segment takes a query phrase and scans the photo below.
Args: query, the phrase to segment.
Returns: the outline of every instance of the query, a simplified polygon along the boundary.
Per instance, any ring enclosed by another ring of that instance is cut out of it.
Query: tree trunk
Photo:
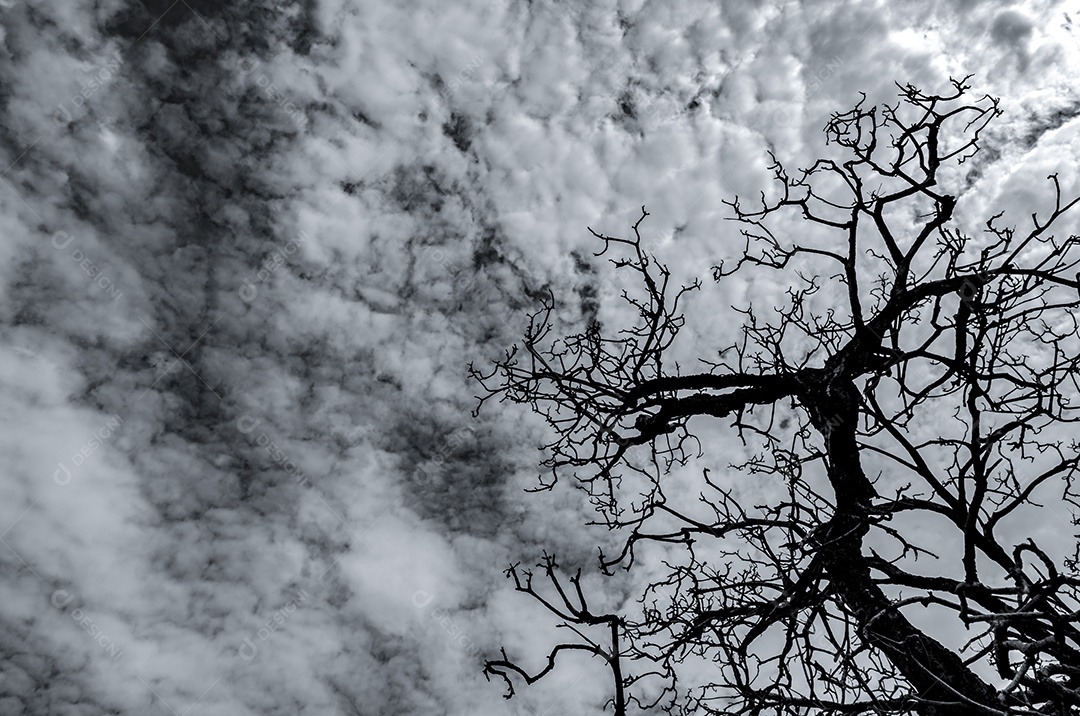
[[[983,716],[998,703],[996,690],[967,668],[956,654],[917,628],[898,610],[892,608],[890,600],[872,579],[869,566],[862,552],[862,541],[869,529],[868,508],[876,492],[862,469],[856,439],[859,399],[856,386],[849,380],[838,379],[824,384],[805,384],[800,398],[814,425],[823,435],[826,447],[828,476],[835,493],[836,514],[812,536],[820,547],[826,574],[858,626],[861,638],[884,653],[914,688],[920,698],[934,703],[923,703],[917,706],[918,713],[928,716]]]

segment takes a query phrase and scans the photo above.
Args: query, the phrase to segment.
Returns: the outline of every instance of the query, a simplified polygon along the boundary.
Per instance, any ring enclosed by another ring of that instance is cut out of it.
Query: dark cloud
[[[991,28],[991,35],[993,39],[1001,43],[1021,48],[1026,45],[1033,32],[1034,24],[1032,20],[1024,14],[1015,10],[1004,10],[994,18]]]

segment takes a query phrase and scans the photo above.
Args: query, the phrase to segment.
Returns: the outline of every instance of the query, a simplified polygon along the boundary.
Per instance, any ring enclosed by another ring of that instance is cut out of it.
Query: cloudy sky
[[[941,91],[948,77],[974,73],[974,90],[1002,97],[1004,114],[989,139],[988,161],[960,216],[975,221],[1000,206],[1025,217],[1046,173],[1060,168],[1066,188],[1075,184],[1080,104],[1077,21],[1065,2],[756,2],[705,0],[566,2],[316,0],[218,3],[211,0],[0,0],[0,231],[0,399],[3,403],[0,541],[0,714],[235,716],[247,714],[597,714],[608,695],[602,669],[584,662],[509,701],[481,673],[481,660],[503,646],[520,655],[550,643],[543,616],[511,591],[501,569],[549,548],[584,563],[603,537],[581,527],[589,513],[573,489],[532,496],[541,425],[514,405],[492,406],[475,419],[467,364],[492,358],[512,343],[536,297],[548,287],[560,297],[560,320],[572,325],[612,297],[586,227],[622,234],[647,204],[646,238],[681,277],[700,276],[742,247],[721,200],[764,187],[767,150],[803,165],[822,149],[822,122],[866,93],[871,101],[892,100],[895,80]],[[703,350],[727,337],[718,313],[706,311],[695,329]],[[718,306],[740,301],[736,286],[706,296]]]

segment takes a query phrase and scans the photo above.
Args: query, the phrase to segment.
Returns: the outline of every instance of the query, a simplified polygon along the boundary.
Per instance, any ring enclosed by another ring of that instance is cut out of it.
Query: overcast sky
[[[974,73],[974,89],[1001,97],[1005,113],[986,142],[994,149],[958,215],[974,225],[1001,207],[1026,217],[1047,173],[1060,168],[1065,189],[1076,186],[1080,93],[1077,30],[1064,2],[647,2],[314,0],[268,3],[203,0],[0,0],[0,170],[0,392],[3,408],[0,531],[0,714],[243,716],[247,714],[596,714],[609,694],[602,669],[583,663],[510,701],[481,675],[481,658],[505,645],[519,655],[550,642],[543,621],[501,576],[508,561],[533,561],[544,547],[586,562],[601,537],[580,527],[589,515],[572,489],[528,496],[544,431],[519,408],[495,405],[475,420],[466,364],[494,357],[512,342],[540,290],[554,289],[564,321],[581,322],[590,288],[610,299],[587,229],[623,234],[647,204],[645,236],[680,276],[706,278],[710,266],[742,248],[721,201],[764,187],[767,150],[803,165],[821,151],[823,121],[859,99],[892,100],[895,80],[943,91],[948,76]],[[727,339],[721,312],[708,310],[694,324],[703,349]],[[720,307],[741,300],[733,283],[704,297]]]

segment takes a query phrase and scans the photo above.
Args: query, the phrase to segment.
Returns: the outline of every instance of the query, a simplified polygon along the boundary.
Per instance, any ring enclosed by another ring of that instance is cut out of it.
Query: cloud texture
[[[586,227],[620,234],[648,204],[647,237],[679,276],[693,277],[742,248],[720,201],[764,187],[767,150],[802,164],[821,151],[823,121],[859,99],[891,100],[894,80],[939,89],[949,76],[975,73],[975,88],[1002,97],[1005,111],[960,211],[974,221],[995,206],[1026,216],[1042,177],[1056,169],[1075,188],[1080,101],[1074,20],[1063,3],[667,2],[356,2],[352,0],[281,1],[0,2],[0,232],[0,386],[4,496],[0,512],[0,714],[422,714],[597,713],[607,696],[596,664],[556,676],[510,703],[479,673],[483,653],[547,643],[543,617],[510,591],[500,570],[547,547],[585,563],[605,536],[584,530],[587,507],[571,489],[530,496],[542,433],[536,419],[503,405],[471,418],[475,391],[465,369],[510,345],[542,291],[554,290],[568,325],[615,309],[609,269],[594,259]],[[703,350],[725,340],[723,312],[707,311],[692,322]],[[734,285],[706,299],[721,307],[744,300]]]

